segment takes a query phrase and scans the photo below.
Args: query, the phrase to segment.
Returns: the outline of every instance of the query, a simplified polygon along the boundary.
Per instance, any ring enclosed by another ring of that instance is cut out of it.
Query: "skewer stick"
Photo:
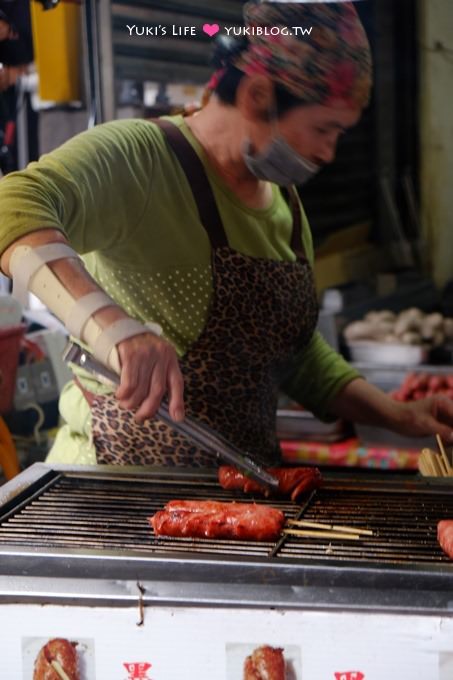
[[[420,460],[422,460],[427,470],[427,476],[436,476],[436,470],[432,461],[432,452],[427,448],[423,448],[420,455]]]
[[[306,530],[288,529],[284,529],[283,533],[289,535],[301,537],[306,537],[321,538],[332,539],[355,540],[360,540],[360,536],[356,534],[343,533],[339,532],[329,531],[316,531]]]
[[[366,529],[362,529],[351,527],[314,522],[306,520],[296,520],[288,519],[287,524],[292,526],[309,528],[325,530],[332,531],[337,531],[345,533],[361,535],[373,536],[373,531]]]
[[[440,450],[441,458],[444,464],[446,471],[447,476],[450,476],[452,473],[452,468],[451,466],[440,436],[439,434],[436,434],[436,438],[439,449]]]
[[[430,471],[430,475],[436,477],[442,477],[446,475],[440,456],[434,451],[430,449],[426,448],[422,450],[422,454],[425,460],[429,467]]]
[[[437,477],[448,477],[448,471],[442,458],[437,452],[430,449],[423,449],[422,453],[426,455],[432,463]]]
[[[56,673],[61,679],[62,680],[70,680],[69,676],[66,673],[57,660],[52,660],[51,663],[52,668],[54,669]]]
[[[441,465],[443,473],[443,475],[441,476],[448,477],[449,475],[449,468],[441,456],[439,456],[439,461]]]
[[[439,457],[438,457],[437,453],[430,451],[429,455],[431,455],[429,459],[432,467],[433,472],[433,476],[443,476],[443,469],[439,461]]]
[[[437,476],[443,477],[448,476],[448,474],[444,466],[444,463],[440,455],[436,453],[434,453],[433,457],[435,468],[436,466],[437,472]]]
[[[419,454],[418,465],[419,469],[423,476],[427,476],[427,477],[431,476],[430,469],[429,465],[426,459],[424,452],[422,451],[420,455]]]

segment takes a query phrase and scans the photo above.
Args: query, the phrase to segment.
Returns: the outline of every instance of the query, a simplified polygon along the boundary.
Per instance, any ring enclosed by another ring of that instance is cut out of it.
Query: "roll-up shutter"
[[[319,243],[329,234],[345,227],[361,223],[372,222],[376,200],[376,173],[374,160],[374,124],[373,109],[366,112],[358,126],[346,133],[339,143],[335,162],[321,171],[320,175],[311,180],[306,186],[299,189],[300,194],[313,231],[315,243]]]
[[[210,61],[212,39],[201,30],[205,23],[216,23],[220,25],[241,25],[243,2],[236,0],[192,0],[188,1],[180,0],[127,0],[124,2],[112,4],[114,66],[116,78],[142,80],[169,83],[188,83],[201,84],[206,83],[212,72]],[[177,33],[191,26],[196,27],[196,35],[186,37]],[[128,26],[136,26],[139,33],[144,27],[149,29],[148,35],[139,36],[134,29],[131,36]],[[153,29],[158,35],[151,35]],[[165,28],[165,36],[161,35]]]
[[[346,133],[339,141],[335,162],[326,168],[305,187],[299,189],[312,228],[315,244],[319,244],[328,234],[346,227],[362,223],[373,223],[376,214],[377,202],[377,174],[375,150],[376,144],[376,100],[373,95],[370,105],[357,126]],[[374,21],[374,4],[383,0],[368,1],[355,3],[373,47],[376,48]]]

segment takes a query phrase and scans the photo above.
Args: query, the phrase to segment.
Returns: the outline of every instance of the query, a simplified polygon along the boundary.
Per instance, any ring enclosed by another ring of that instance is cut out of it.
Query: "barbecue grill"
[[[0,490],[0,570],[2,575],[54,577],[160,580],[205,584],[295,586],[305,589],[341,587],[350,589],[356,597],[350,604],[370,606],[370,588],[396,589],[395,606],[404,601],[404,593],[409,591],[413,605],[423,607],[423,591],[430,591],[430,606],[434,595],[448,609],[453,589],[453,564],[440,548],[436,539],[437,521],[453,517],[453,485],[439,482],[339,478],[335,475],[325,477],[325,483],[300,505],[273,499],[266,500],[256,496],[253,500],[281,509],[288,518],[371,529],[374,534],[353,542],[316,538],[283,537],[275,543],[223,540],[155,537],[147,519],[173,498],[250,502],[250,496],[238,491],[225,491],[218,485],[214,472],[146,471],[102,467],[75,469],[59,466],[51,468],[38,463]]]
[[[251,611],[274,608],[288,612],[359,612],[442,617],[453,624],[453,564],[440,548],[436,536],[438,520],[453,518],[453,486],[449,480],[339,475],[325,475],[323,484],[299,505],[286,501],[255,497],[254,501],[280,508],[288,518],[371,529],[373,534],[354,541],[283,536],[274,543],[222,540],[155,537],[147,519],[173,498],[250,502],[250,496],[238,491],[225,491],[217,484],[215,472],[101,467],[87,468],[36,464],[0,489],[0,607],[13,603],[26,608],[42,602],[81,607],[133,607],[138,612],[149,606],[244,609]]]

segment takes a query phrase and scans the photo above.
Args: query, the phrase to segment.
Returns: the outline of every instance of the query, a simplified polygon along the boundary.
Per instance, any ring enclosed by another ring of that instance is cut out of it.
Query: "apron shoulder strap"
[[[208,234],[212,247],[216,248],[228,246],[228,241],[211,186],[208,179],[206,172],[200,159],[187,139],[177,126],[167,121],[160,119],[151,119],[150,122],[154,123],[163,131],[168,142],[174,152],[184,171],[191,187],[202,223]],[[302,222],[300,206],[298,195],[294,186],[290,186],[286,191],[293,218],[293,227],[291,241],[291,248],[298,258],[305,259],[305,255],[302,240]]]
[[[291,241],[291,248],[299,259],[306,259],[305,251],[302,240],[302,217],[299,198],[296,188],[292,185],[285,189],[284,194],[286,194],[289,206],[290,207],[293,219],[293,223]]]
[[[211,186],[202,163],[195,151],[179,128],[168,121],[157,119],[149,120],[158,126],[163,132],[170,146],[174,152],[186,175],[196,203],[201,221],[208,234],[212,248],[228,246],[228,241]]]

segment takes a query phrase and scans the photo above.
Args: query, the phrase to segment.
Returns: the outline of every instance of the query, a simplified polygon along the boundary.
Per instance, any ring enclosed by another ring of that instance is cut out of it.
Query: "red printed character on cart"
[[[359,671],[352,671],[354,672],[348,671],[350,672],[343,672],[335,673],[335,680],[365,680],[365,675]]]
[[[133,662],[131,663],[125,663],[123,664],[129,674],[127,680],[152,680],[150,676],[146,672],[152,667],[152,664],[145,662]]]

